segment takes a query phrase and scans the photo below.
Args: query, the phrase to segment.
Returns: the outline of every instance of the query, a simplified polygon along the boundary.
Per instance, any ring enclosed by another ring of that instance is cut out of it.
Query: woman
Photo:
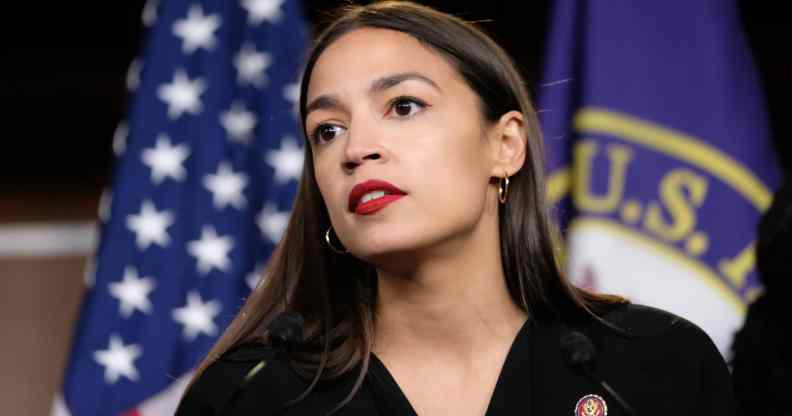
[[[320,36],[308,60],[301,87],[300,112],[307,143],[304,169],[290,224],[266,271],[266,283],[257,289],[199,369],[179,408],[179,414],[402,415],[612,414],[625,414],[617,395],[639,414],[729,414],[728,372],[710,340],[694,325],[663,312],[629,305],[619,298],[591,294],[572,287],[558,271],[545,207],[541,141],[536,116],[519,73],[506,53],[478,29],[459,19],[409,2],[383,2],[348,9]],[[612,384],[614,395],[601,387],[600,380]]]

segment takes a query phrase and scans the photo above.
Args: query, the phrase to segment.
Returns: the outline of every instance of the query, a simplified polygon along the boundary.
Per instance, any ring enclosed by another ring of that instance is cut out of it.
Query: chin
[[[411,251],[413,245],[391,238],[385,239],[371,238],[356,243],[351,250],[357,256],[366,260],[382,257],[389,257],[395,254],[407,252]]]
[[[350,251],[358,258],[379,268],[384,269],[402,269],[414,263],[420,257],[420,253],[425,252],[430,244],[422,239],[418,239],[414,236],[396,235],[390,235],[386,237],[383,236],[362,240],[356,243]]]
[[[349,250],[362,256],[370,254],[372,255],[401,249],[410,245],[410,236],[405,234],[404,230],[400,230],[394,227],[380,227],[374,231],[370,229],[356,234],[349,243]]]

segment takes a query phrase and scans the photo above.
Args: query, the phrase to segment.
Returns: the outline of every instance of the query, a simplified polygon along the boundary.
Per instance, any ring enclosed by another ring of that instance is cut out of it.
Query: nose
[[[360,124],[351,128],[349,133],[342,164],[345,171],[350,172],[354,170],[359,166],[365,163],[370,163],[373,161],[383,162],[386,156],[386,152],[378,139],[380,136],[374,128],[367,128]]]

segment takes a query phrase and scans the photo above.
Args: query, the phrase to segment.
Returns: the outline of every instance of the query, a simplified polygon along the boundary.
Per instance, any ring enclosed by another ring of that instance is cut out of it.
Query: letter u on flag
[[[759,290],[755,265],[754,244],[759,216],[769,205],[780,174],[771,145],[758,77],[742,30],[734,1],[668,1],[658,2],[559,0],[555,5],[539,108],[548,150],[548,189],[550,202],[557,205],[567,238],[567,271],[575,285],[622,295],[635,302],[659,307],[685,317],[702,327],[726,356],[734,333],[741,325],[747,305]]]

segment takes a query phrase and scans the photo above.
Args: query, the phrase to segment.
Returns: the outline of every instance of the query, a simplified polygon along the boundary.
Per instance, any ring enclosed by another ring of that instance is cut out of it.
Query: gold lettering
[[[609,169],[608,192],[603,196],[596,196],[592,194],[590,182],[594,156],[596,155],[598,146],[594,141],[586,140],[580,142],[575,146],[574,153],[573,201],[578,208],[585,211],[600,213],[611,212],[616,209],[623,197],[627,166],[632,157],[632,153],[628,147],[617,145],[608,145],[607,154],[609,162]]]
[[[671,219],[668,223],[664,221],[660,204],[656,202],[649,202],[644,223],[645,227],[659,236],[670,241],[679,241],[692,231],[696,223],[695,208],[701,205],[707,192],[708,184],[706,178],[686,169],[676,169],[666,174],[661,181],[659,193],[661,201]],[[685,195],[687,190],[689,200]]]
[[[754,242],[751,242],[735,257],[731,259],[725,258],[720,260],[718,266],[720,272],[724,275],[733,283],[736,288],[741,288],[744,286],[747,276],[755,266],[755,246]]]

